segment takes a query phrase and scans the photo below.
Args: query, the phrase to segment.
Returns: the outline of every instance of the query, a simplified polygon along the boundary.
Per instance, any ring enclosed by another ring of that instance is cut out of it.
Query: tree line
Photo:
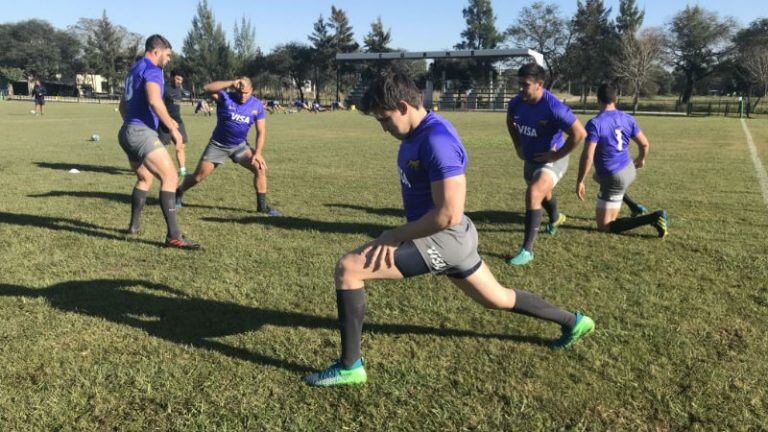
[[[530,48],[542,53],[548,70],[547,87],[586,97],[602,82],[613,81],[637,103],[638,97],[677,93],[681,102],[688,102],[692,96],[712,91],[761,96],[768,94],[768,18],[758,18],[741,28],[734,19],[695,5],[680,10],[662,27],[643,27],[644,13],[633,0],[620,0],[616,13],[601,0],[578,0],[574,16],[565,16],[556,4],[539,1],[523,8],[506,29],[498,29],[490,0],[469,0],[461,12],[466,24],[454,49]],[[350,89],[360,77],[368,77],[387,64],[358,65],[335,62],[335,53],[393,51],[391,30],[377,17],[358,44],[346,10],[332,6],[327,16],[319,15],[305,41],[288,41],[265,54],[257,45],[254,25],[245,16],[234,25],[233,36],[230,41],[206,0],[200,0],[182,47],[176,47],[172,65],[185,71],[191,90],[196,93],[206,81],[237,75],[253,77],[261,90],[275,97],[284,91],[297,92],[300,99],[305,99],[304,89],[309,85],[315,97],[336,98]],[[99,74],[106,78],[111,93],[120,91],[122,77],[143,48],[143,37],[111,21],[105,11],[100,18],[83,18],[65,30],[57,29],[45,21],[36,19],[0,25],[0,81],[15,81],[34,75],[49,80],[73,81],[76,73]],[[491,60],[436,60],[427,68],[425,61],[398,61],[421,81],[429,79],[439,86],[448,84],[459,90],[474,87],[502,85],[509,77],[499,77],[499,62]]]

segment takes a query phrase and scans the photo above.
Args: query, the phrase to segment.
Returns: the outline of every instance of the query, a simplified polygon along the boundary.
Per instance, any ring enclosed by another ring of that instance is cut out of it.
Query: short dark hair
[[[170,75],[172,78],[176,76],[181,76],[183,79],[184,75],[183,71],[179,68],[173,68],[171,71]]]
[[[544,68],[540,65],[536,63],[529,63],[520,67],[517,74],[518,78],[532,78],[537,81],[544,81],[546,77],[546,72]]]
[[[172,49],[171,43],[167,39],[162,36],[158,34],[154,34],[147,38],[145,45],[145,52],[149,52],[155,49]]]
[[[609,83],[604,83],[598,88],[597,95],[598,101],[603,104],[616,103],[618,99],[618,95],[617,88],[613,85]]]
[[[362,98],[359,110],[365,114],[369,115],[377,111],[388,111],[397,109],[397,105],[400,100],[404,101],[410,105],[418,108],[422,106],[422,99],[421,92],[417,87],[412,79],[405,73],[398,69],[392,68],[383,72],[369,85]]]

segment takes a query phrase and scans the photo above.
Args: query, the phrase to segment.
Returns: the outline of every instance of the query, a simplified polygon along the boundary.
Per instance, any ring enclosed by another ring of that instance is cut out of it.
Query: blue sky
[[[235,22],[243,16],[250,18],[256,30],[257,43],[266,53],[281,43],[292,41],[306,42],[314,21],[322,14],[326,18],[330,13],[331,4],[344,9],[350,18],[357,40],[362,44],[362,38],[370,30],[370,23],[380,15],[385,26],[392,29],[393,46],[418,51],[450,48],[459,41],[464,25],[461,9],[466,6],[468,0],[387,0],[383,1],[351,0],[253,0],[246,2],[235,2],[224,0],[208,0],[216,18],[230,37]],[[80,17],[99,18],[104,8],[111,20],[145,36],[154,33],[160,33],[166,36],[176,48],[180,49],[196,10],[197,0],[133,0],[120,2],[91,0],[38,0],[30,4],[9,0],[3,8],[0,22],[12,22],[33,18],[43,19],[62,29],[77,22]],[[637,0],[638,5],[646,11],[645,26],[663,26],[676,12],[688,5],[696,4],[720,14],[734,17],[742,26],[759,17],[768,17],[768,0],[700,0],[696,1],[674,0]],[[514,21],[521,8],[533,1],[492,0],[498,28],[503,30]],[[576,10],[576,0],[553,0],[570,17]],[[618,0],[606,0],[606,5],[618,12]]]

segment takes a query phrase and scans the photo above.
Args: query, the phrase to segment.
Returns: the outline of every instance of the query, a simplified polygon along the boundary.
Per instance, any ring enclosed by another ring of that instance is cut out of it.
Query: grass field
[[[403,220],[395,163],[397,144],[371,119],[352,113],[275,115],[267,118],[270,200],[286,217],[258,217],[247,172],[229,163],[188,194],[180,218],[185,233],[205,246],[199,253],[163,249],[164,226],[156,198],[144,209],[144,234],[131,239],[118,232],[127,226],[133,178],[115,138],[120,122],[113,106],[48,104],[44,119],[30,116],[31,103],[0,102],[0,363],[0,430],[485,430],[764,430],[768,428],[768,213],[738,119],[640,117],[640,124],[653,143],[650,159],[630,192],[645,205],[670,211],[671,235],[658,241],[650,227],[617,237],[593,231],[593,202],[579,202],[573,193],[578,156],[571,156],[570,170],[557,190],[561,208],[570,220],[554,237],[540,236],[533,264],[513,269],[502,261],[522,240],[523,191],[522,163],[513,156],[501,113],[447,113],[464,139],[470,158],[467,211],[479,229],[481,254],[504,284],[536,292],[556,304],[585,311],[597,321],[597,332],[568,352],[552,352],[543,345],[559,334],[557,327],[506,312],[482,310],[441,278],[429,276],[403,282],[370,282],[363,349],[370,381],[363,387],[323,390],[308,388],[299,381],[304,373],[324,366],[339,353],[331,269],[339,255]],[[192,169],[215,123],[212,118],[193,117],[185,107],[190,142],[188,168]],[[747,121],[764,164],[768,165],[768,121]],[[86,141],[94,132],[102,137],[99,143]]]

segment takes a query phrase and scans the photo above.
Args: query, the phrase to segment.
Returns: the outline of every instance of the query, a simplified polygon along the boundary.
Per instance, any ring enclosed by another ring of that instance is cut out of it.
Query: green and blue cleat
[[[367,376],[362,359],[358,359],[350,368],[346,368],[340,360],[334,363],[324,370],[307,375],[302,380],[310,386],[321,387],[325,387],[349,385],[361,384],[367,382]]]
[[[507,264],[519,266],[525,265],[532,261],[534,257],[533,253],[521,247],[516,255],[505,260]]]
[[[570,347],[585,336],[593,332],[595,327],[594,321],[589,317],[579,312],[575,312],[576,318],[576,324],[571,328],[563,328],[561,337],[557,340],[550,344],[550,348],[555,349],[565,349]]]
[[[560,212],[558,219],[554,222],[547,223],[544,230],[547,235],[554,236],[556,233],[558,227],[567,221],[567,216],[561,213]]]

